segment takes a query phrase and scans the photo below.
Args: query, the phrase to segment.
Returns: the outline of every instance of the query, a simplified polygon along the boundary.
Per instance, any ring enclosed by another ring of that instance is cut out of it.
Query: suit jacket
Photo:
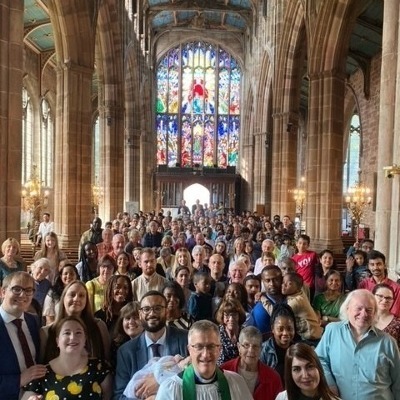
[[[118,349],[115,382],[114,399],[119,400],[126,399],[123,393],[132,376],[146,365],[149,360],[148,355],[148,350],[146,346],[145,335],[145,331],[139,336],[131,340],[124,344]],[[169,325],[166,329],[166,346],[167,354],[172,356],[179,354],[186,358],[187,355],[188,331],[179,329]]]
[[[18,359],[2,317],[0,316],[0,376],[0,398],[10,400],[19,400],[20,384],[20,379],[21,371],[19,366]],[[36,318],[32,315],[25,313],[24,316],[26,322],[33,340],[36,350],[36,358],[39,356],[39,327]]]

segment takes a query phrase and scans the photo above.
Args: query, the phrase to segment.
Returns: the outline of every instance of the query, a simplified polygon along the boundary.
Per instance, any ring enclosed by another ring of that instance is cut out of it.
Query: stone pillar
[[[254,185],[256,181],[256,174],[264,169],[264,164],[261,157],[257,157],[255,152],[254,143],[254,137],[251,132],[246,132],[246,135],[244,139],[241,147],[242,159],[247,161],[245,163],[241,163],[240,169],[240,173],[243,179],[241,184],[246,187],[242,187],[242,193],[238,196],[240,196],[240,202],[242,209],[253,210],[254,206],[254,196],[256,192]]]
[[[156,199],[154,195],[154,179],[155,157],[155,145],[153,139],[153,133],[144,131],[141,135],[140,162],[140,205],[142,209],[147,211],[155,208],[156,204]]]
[[[0,147],[1,151],[0,164],[0,244],[8,237],[14,237],[20,241],[21,186],[22,144],[22,99],[23,57],[23,40],[24,28],[23,24],[24,2],[20,0],[5,0],[0,2],[0,23],[2,28],[0,32],[0,125]]]
[[[343,120],[345,80],[344,76],[332,71],[326,71],[319,74],[310,75],[309,125],[307,167],[306,172],[306,213],[305,217],[307,234],[312,238],[312,248],[318,251],[328,248],[335,252],[342,252],[343,248],[341,238],[342,188],[343,153],[343,137],[344,125]]]
[[[382,252],[387,256],[389,255],[390,243],[394,243],[397,250],[398,252],[398,241],[394,242],[395,238],[398,238],[398,233],[394,231],[399,229],[399,221],[394,220],[399,211],[395,209],[395,215],[392,215],[392,188],[398,185],[398,178],[391,180],[385,178],[383,167],[400,162],[399,158],[393,160],[394,143],[395,131],[395,117],[399,121],[399,116],[395,114],[399,111],[400,98],[399,83],[399,77],[398,46],[400,45],[399,36],[399,10],[400,8],[398,0],[384,0],[384,17],[383,28],[380,97],[379,124],[377,159],[377,182],[375,248]],[[396,75],[397,77],[397,88],[398,94],[396,100]],[[398,206],[398,196],[395,202]],[[391,238],[390,233],[396,235]],[[398,129],[400,122],[397,122]]]
[[[295,207],[293,196],[289,191],[296,187],[297,149],[297,135],[295,132],[293,121],[297,121],[298,117],[287,112],[273,114],[272,160],[272,190],[271,215],[278,214],[282,216],[286,214],[294,215]],[[292,126],[288,125],[292,122]]]
[[[253,199],[251,211],[256,210],[256,205],[259,204],[266,205],[266,171],[268,163],[266,157],[266,132],[254,132],[254,144],[253,153],[250,159],[252,163],[250,167],[253,172],[253,184],[251,190],[253,194]]]
[[[132,127],[134,117],[127,116],[127,125],[125,135],[125,177],[124,186],[125,190],[124,197],[125,201],[131,205],[131,211],[135,212],[139,211],[140,191],[140,130],[136,129]]]
[[[92,135],[91,112],[91,89],[93,70],[94,69],[69,62],[59,64],[57,68],[57,95],[56,128],[55,177],[55,221],[61,247],[76,246],[81,234],[81,229],[88,229],[91,218],[91,182],[92,160]],[[107,186],[104,190],[108,190]]]
[[[113,220],[116,216],[118,212],[124,211],[123,196],[123,189],[124,175],[127,171],[123,169],[124,162],[123,143],[123,135],[124,115],[123,108],[116,105],[111,101],[105,101],[105,105],[100,107],[100,117],[103,121],[101,155],[101,175],[99,181],[104,191],[104,196],[102,204],[100,206],[100,215],[104,216],[105,220]]]

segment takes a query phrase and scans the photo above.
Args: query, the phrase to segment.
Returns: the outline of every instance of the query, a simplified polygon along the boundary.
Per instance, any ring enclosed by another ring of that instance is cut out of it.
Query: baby
[[[127,400],[140,400],[140,398],[135,396],[137,385],[141,383],[147,376],[153,374],[158,384],[161,384],[164,380],[181,372],[190,363],[190,357],[184,358],[179,355],[174,356],[154,357],[140,370],[135,373],[129,382],[123,394]]]
[[[283,276],[282,294],[286,296],[287,303],[292,309],[296,318],[296,325],[297,331],[303,340],[318,340],[322,337],[323,330],[320,325],[319,319],[306,296],[302,290],[303,282],[303,278],[298,274],[294,272],[289,272]]]

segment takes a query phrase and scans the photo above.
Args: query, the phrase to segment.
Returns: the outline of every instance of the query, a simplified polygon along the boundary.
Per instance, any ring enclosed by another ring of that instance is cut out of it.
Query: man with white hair
[[[238,283],[243,284],[243,282],[248,272],[248,267],[244,261],[239,259],[229,265],[229,283]]]
[[[396,341],[387,334],[374,327],[377,305],[373,294],[363,288],[349,293],[348,297],[342,305],[340,310],[341,322],[335,322],[328,324],[316,351],[320,359],[328,385],[343,400],[400,400],[400,356]]]
[[[217,362],[221,346],[220,337],[217,325],[207,320],[201,320],[194,323],[189,331],[188,338],[188,349],[191,359],[191,365],[181,373],[165,380],[161,385],[157,393],[156,400],[213,400],[217,399],[226,400],[238,400],[251,399],[252,395],[249,390],[243,378],[235,372],[220,370],[217,366]]]

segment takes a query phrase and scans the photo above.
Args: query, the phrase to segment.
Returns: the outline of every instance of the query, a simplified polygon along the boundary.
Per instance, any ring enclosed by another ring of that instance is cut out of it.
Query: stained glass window
[[[159,63],[156,76],[157,84],[156,118],[157,140],[157,165],[190,167],[199,166],[225,168],[229,166],[236,166],[238,159],[240,123],[240,98],[241,70],[235,59],[227,52],[218,46],[203,42],[190,42],[169,50]]]

